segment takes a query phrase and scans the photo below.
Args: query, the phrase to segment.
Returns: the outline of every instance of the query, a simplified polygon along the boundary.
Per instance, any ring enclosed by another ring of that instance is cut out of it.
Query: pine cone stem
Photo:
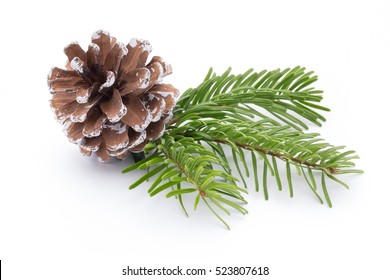
[[[141,153],[131,153],[131,154],[133,158],[135,163],[137,163],[137,162],[142,160],[146,157],[145,156],[144,152],[139,152]]]

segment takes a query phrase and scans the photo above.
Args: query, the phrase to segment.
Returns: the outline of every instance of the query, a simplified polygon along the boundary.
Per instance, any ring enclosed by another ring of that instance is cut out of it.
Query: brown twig
[[[250,145],[238,142],[234,142],[234,144],[241,148],[252,151],[254,150],[264,154],[270,155],[278,158],[282,160],[287,161],[287,160],[292,161],[301,165],[306,165],[307,167],[320,169],[322,170],[326,170],[330,173],[333,174],[337,173],[337,169],[333,167],[324,167],[318,164],[305,161],[295,157],[287,157],[287,156],[277,152],[265,149],[259,146],[255,147]],[[226,140],[221,138],[213,137],[215,142],[223,144],[227,144],[230,143]]]

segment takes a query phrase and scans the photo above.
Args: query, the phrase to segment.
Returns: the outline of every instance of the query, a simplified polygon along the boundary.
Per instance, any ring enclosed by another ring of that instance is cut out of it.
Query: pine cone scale
[[[85,156],[91,156],[92,152],[92,151],[87,150],[83,148],[80,146],[79,145],[80,151],[80,153]]]
[[[117,76],[120,65],[123,56],[127,55],[128,51],[126,48],[123,44],[115,44],[114,46],[109,53],[104,64],[104,68],[108,71],[113,71]]]
[[[84,137],[83,133],[82,133],[84,126],[84,124],[82,123],[71,122],[70,119],[66,125],[65,123],[65,134],[67,135],[70,142],[77,144],[81,143],[81,142]]]
[[[88,84],[84,82],[84,80],[74,71],[70,71],[61,69],[54,67],[56,68],[52,68],[48,76],[48,85],[50,88],[50,92],[54,94],[54,93],[61,92],[74,92],[78,90],[80,86],[88,86]]]
[[[101,112],[100,109],[95,109],[95,108],[91,110],[90,111],[87,118],[85,122],[85,125],[83,129],[83,135],[86,137],[96,137],[100,135],[103,129],[103,126],[107,119],[106,115]]]
[[[126,46],[128,50],[128,51],[127,55],[123,58],[121,66],[121,68],[123,72],[120,74],[124,75],[138,68],[143,67],[145,66],[147,59],[148,56],[151,50],[152,49],[144,46],[150,46],[148,41],[133,38],[130,41]]]
[[[159,120],[161,121],[151,123],[146,130],[147,136],[148,136],[148,140],[154,140],[160,138],[163,134],[165,130],[165,123],[163,120]]]
[[[136,131],[140,132],[144,131],[151,121],[152,117],[149,111],[142,102],[139,98],[133,96],[133,95],[129,94],[124,101],[127,109],[127,113],[122,117],[121,121],[129,126]]]
[[[76,93],[74,92],[59,92],[55,94],[50,102],[51,103],[51,107],[55,110],[59,110],[62,107],[76,100]]]
[[[107,75],[107,73],[101,73],[101,71],[92,71],[88,66],[86,62],[82,61],[79,57],[75,57],[70,63],[70,65],[71,69],[75,70],[89,86],[95,83],[96,82],[101,82],[106,79]]]
[[[90,105],[85,106],[84,104],[79,104],[79,102],[76,106],[75,110],[73,112],[70,116],[71,121],[74,122],[82,123],[86,120],[88,112],[89,112],[90,108],[89,106],[93,107],[93,103]]]
[[[166,103],[164,99],[160,96],[156,94],[151,93],[147,93],[149,94],[144,95],[143,100],[146,105],[146,107],[149,111],[151,114],[152,120],[150,121],[155,122],[161,119],[161,117],[164,112],[166,107]]]
[[[99,137],[89,138],[85,137],[80,144],[80,147],[87,151],[96,152],[99,148],[103,139],[103,137],[101,136],[97,136]]]
[[[158,84],[160,85],[156,85],[148,92],[151,94],[164,98],[166,105],[164,112],[167,113],[175,106],[177,97],[178,97],[179,93],[179,91],[171,85],[169,84]]]
[[[160,63],[163,67],[163,72],[164,77],[171,74],[172,73],[172,69],[170,64],[166,63],[162,58],[158,56],[154,56],[150,62],[149,64],[154,64],[152,63],[156,62]]]
[[[92,93],[94,89],[93,87],[85,88],[84,87],[80,87],[78,91],[76,93],[76,101],[79,103],[88,103],[88,100]]]
[[[94,43],[90,43],[88,47],[87,53],[87,62],[88,66],[92,68],[96,65],[99,65],[100,61],[99,59],[100,55],[100,49],[98,45]]]
[[[74,100],[66,104],[56,108],[57,107],[54,107],[54,111],[56,116],[56,118],[59,122],[63,122],[68,119],[69,119],[76,109],[78,105],[77,101]],[[55,106],[55,103],[52,102],[52,105]]]
[[[70,44],[64,48],[64,52],[68,58],[69,63],[70,62],[76,57],[77,57],[82,61],[87,61],[87,55],[85,52],[77,42]]]
[[[115,44],[111,49],[107,55],[107,56],[103,65],[105,70],[108,71],[113,71],[117,62],[118,59],[119,61],[119,53],[121,48],[120,48],[118,44]]]
[[[147,67],[151,74],[149,83],[143,91],[138,92],[135,94],[136,96],[142,93],[146,92],[152,88],[155,84],[160,84],[162,81],[164,72],[163,67],[160,63],[156,62],[152,63],[154,64],[149,64]]]
[[[104,63],[108,54],[116,40],[113,40],[113,36],[112,38],[109,33],[105,31],[99,30],[92,35],[92,43],[93,43],[99,46],[99,59],[100,63]]]
[[[122,77],[122,81],[119,86],[119,90],[120,90],[122,96],[124,96],[130,93],[133,95],[137,95],[140,93],[144,92],[145,88],[150,84],[150,77],[151,75],[149,69],[145,68],[141,68],[136,70],[135,70],[123,76]]]
[[[102,134],[108,150],[112,151],[116,151],[122,149],[123,149],[128,146],[129,142],[128,131],[129,127],[121,123],[115,123],[117,124],[105,125]]]
[[[145,140],[144,142],[143,142],[140,144],[130,149],[131,152],[135,153],[139,153],[143,151],[147,143]]]
[[[107,99],[107,100],[100,103],[100,108],[103,113],[105,113],[109,121],[114,122],[118,122],[127,112],[127,107],[123,104],[121,96],[118,90],[115,89],[112,94],[111,98]]]
[[[129,146],[126,148],[131,149],[143,143],[146,138],[146,131],[138,132],[135,131],[131,129],[131,131],[129,128]]]
[[[104,162],[108,162],[110,158],[110,154],[109,154],[106,146],[104,142],[104,140],[99,147],[99,148],[96,152],[96,156],[98,157],[99,161]]]

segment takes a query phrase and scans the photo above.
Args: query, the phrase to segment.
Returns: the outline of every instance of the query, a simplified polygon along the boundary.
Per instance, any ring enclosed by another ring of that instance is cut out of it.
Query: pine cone
[[[76,43],[72,43],[63,49],[68,58],[66,70],[55,67],[51,70],[48,76],[48,83],[52,96],[50,103],[57,120],[63,124],[65,133],[70,141],[79,145],[81,153],[88,156],[95,151],[100,161],[107,162],[113,156],[122,159],[130,152],[141,152],[149,141],[157,139],[163,135],[165,128],[165,124],[172,116],[172,110],[179,92],[171,85],[162,83],[163,77],[172,73],[171,68],[162,58],[155,56],[147,64],[147,59],[152,48],[147,40],[132,39],[126,46],[119,42],[106,31],[99,30],[92,35],[92,41],[86,52]]]

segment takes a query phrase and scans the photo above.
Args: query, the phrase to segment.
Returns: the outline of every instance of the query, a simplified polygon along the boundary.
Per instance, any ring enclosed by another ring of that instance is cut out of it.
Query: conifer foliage
[[[340,174],[363,172],[355,169],[353,160],[359,158],[354,151],[346,150],[344,146],[334,146],[321,139],[319,134],[306,132],[308,122],[320,126],[325,119],[321,113],[330,110],[318,104],[322,99],[322,91],[312,87],[318,77],[299,66],[291,69],[255,72],[251,69],[240,75],[233,75],[229,69],[221,75],[216,75],[211,68],[203,82],[195,88],[190,88],[181,95],[173,111],[173,118],[167,123],[165,134],[160,138],[147,144],[144,151],[146,155],[144,159],[123,170],[123,174],[136,169],[149,170],[128,188],[133,189],[153,177],[148,192],[151,196],[163,193],[169,198],[176,197],[187,216],[187,210],[183,202],[183,196],[192,196],[194,210],[202,202],[228,229],[229,227],[223,216],[234,210],[244,215],[247,213],[245,196],[252,190],[263,192],[265,199],[268,199],[268,184],[273,177],[278,190],[287,190],[292,198],[294,193],[294,177],[303,175],[307,185],[319,202],[332,206],[327,187],[328,182],[334,181],[347,188],[346,184],[338,178]],[[255,185],[250,187],[245,178],[253,176]]]

